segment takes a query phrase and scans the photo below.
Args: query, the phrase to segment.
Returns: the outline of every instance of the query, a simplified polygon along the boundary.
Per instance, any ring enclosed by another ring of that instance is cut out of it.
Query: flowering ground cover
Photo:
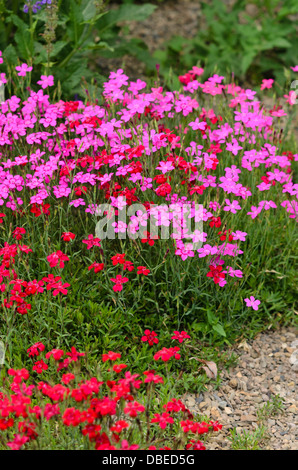
[[[87,91],[85,102],[57,99],[54,76],[42,75],[36,85],[30,83],[31,67],[20,63],[10,77],[1,72],[1,80],[10,96],[0,104],[0,161],[1,246],[0,250],[1,338],[6,363],[1,371],[4,386],[0,396],[2,445],[12,447],[68,448],[75,440],[77,447],[114,448],[203,448],[199,435],[220,429],[218,424],[195,420],[180,402],[173,402],[190,381],[196,387],[206,380],[208,352],[203,352],[202,345],[218,346],[228,344],[241,335],[251,335],[270,324],[293,321],[295,293],[295,248],[298,207],[294,168],[298,155],[293,139],[287,139],[283,121],[290,123],[295,109],[296,93],[290,90],[272,109],[267,109],[254,90],[244,89],[216,74],[203,79],[203,69],[196,67],[180,77],[181,88],[174,92],[165,90],[160,83],[150,86],[141,80],[130,81],[121,69],[111,73],[99,101]],[[273,80],[263,80],[263,93],[272,93]]]

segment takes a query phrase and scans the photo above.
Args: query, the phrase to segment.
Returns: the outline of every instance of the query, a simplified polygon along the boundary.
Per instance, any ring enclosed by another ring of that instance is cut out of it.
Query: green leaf
[[[58,41],[53,44],[53,49],[50,55],[52,57],[53,57],[60,53],[60,52],[68,43],[65,41]]]
[[[31,60],[32,58],[33,53],[31,45],[31,37],[29,32],[24,30],[23,31],[19,31],[14,35],[14,39],[17,45],[17,48],[19,53],[19,57],[25,60],[26,62]]]
[[[157,6],[149,4],[139,5],[131,5],[123,5],[116,9],[108,11],[107,14],[96,23],[96,27],[99,29],[99,35],[102,31],[107,29],[120,22],[129,21],[142,21],[152,14],[156,7]]]
[[[222,336],[226,337],[226,334],[224,329],[221,324],[217,324],[212,326],[212,329]]]
[[[256,52],[254,51],[251,52],[244,55],[241,61],[241,70],[244,75],[252,63],[256,55]]]
[[[11,66],[15,66],[16,65],[18,61],[18,56],[15,47],[11,44],[6,47],[6,48],[3,52],[3,56],[8,64]]]
[[[208,323],[211,325],[215,324],[218,320],[216,316],[214,315],[210,309],[207,309],[207,315]]]
[[[82,12],[82,15],[85,22],[87,22],[96,16],[96,9],[94,0],[89,0],[88,4],[87,5]]]

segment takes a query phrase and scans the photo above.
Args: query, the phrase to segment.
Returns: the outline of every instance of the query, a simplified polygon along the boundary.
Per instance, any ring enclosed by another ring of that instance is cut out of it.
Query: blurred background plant
[[[126,57],[133,57],[135,75],[139,77],[140,63],[143,67],[147,76],[156,77],[156,67],[158,63],[160,75],[164,78],[168,88],[175,89],[178,85],[178,75],[196,65],[203,66],[207,75],[213,72],[225,75],[233,75],[240,84],[255,86],[265,78],[273,78],[278,82],[281,95],[286,84],[290,84],[291,76],[290,67],[298,63],[297,32],[298,0],[242,0],[224,1],[220,0],[198,1],[200,16],[193,37],[178,36],[173,28],[173,37],[149,53],[148,40],[156,26],[155,19],[149,16],[156,10],[162,14],[161,6],[171,9],[178,3],[171,0],[153,0],[153,4],[140,0],[32,0],[0,0],[0,49],[12,68],[18,62],[34,63],[33,80],[41,75],[54,73],[60,81],[64,98],[73,99],[75,94],[82,96],[82,86],[87,81],[91,87],[95,83],[100,86],[108,70],[105,63],[110,62],[112,68]],[[184,0],[186,9],[196,2]],[[168,22],[165,17],[164,26],[166,31]],[[147,35],[142,38],[142,28]],[[135,27],[136,22],[142,22],[148,20]]]
[[[64,99],[73,98],[74,94],[82,94],[82,81],[86,80],[90,83],[95,80],[100,84],[103,80],[99,66],[95,71],[91,64],[100,56],[102,51],[108,51],[111,57],[131,51],[130,40],[118,36],[121,29],[117,23],[124,23],[132,19],[136,21],[145,19],[153,12],[156,7],[149,4],[135,5],[123,4],[114,9],[107,9],[107,1],[101,0],[44,0],[40,1],[28,0],[23,3],[16,0],[7,1],[0,0],[0,48],[9,67],[15,67],[16,64],[25,62],[31,66],[34,62],[33,81],[39,78],[42,73],[47,75],[54,73],[56,78],[60,81]],[[140,47],[146,48],[144,43]]]
[[[298,4],[297,0],[252,0],[248,2],[244,0],[238,0],[231,2],[218,0],[200,2],[202,10],[202,26],[198,30],[194,38],[190,39],[177,35],[165,44],[164,48],[155,52],[154,56],[161,65],[161,74],[167,73],[168,68],[172,67],[177,76],[184,70],[191,68],[194,64],[198,63],[204,67],[207,75],[215,71],[220,74],[233,74],[240,83],[260,84],[263,78],[274,78],[283,87],[289,78],[288,68],[298,62],[297,33]]]

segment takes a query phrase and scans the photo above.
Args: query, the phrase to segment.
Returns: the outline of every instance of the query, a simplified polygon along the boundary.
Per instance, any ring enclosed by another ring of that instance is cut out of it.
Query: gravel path
[[[248,432],[253,435],[262,425],[266,427],[266,438],[259,443],[260,449],[275,450],[298,450],[298,404],[297,397],[298,347],[297,331],[288,328],[259,334],[253,341],[240,344],[234,351],[239,356],[236,368],[221,372],[222,383],[219,388],[215,389],[214,385],[208,385],[208,391],[197,395],[185,395],[184,402],[193,413],[206,416],[223,424],[223,429],[210,438],[207,449],[217,450],[222,449],[231,449],[232,445],[228,438],[231,434],[231,430],[235,428],[238,433]],[[258,411],[277,396],[283,400],[283,410],[274,414],[272,410],[261,420]]]

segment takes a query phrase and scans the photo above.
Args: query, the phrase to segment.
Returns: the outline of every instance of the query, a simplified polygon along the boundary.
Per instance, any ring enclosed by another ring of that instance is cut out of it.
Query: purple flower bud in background
[[[27,0],[26,4],[24,5],[23,10],[26,13],[30,12],[29,11],[29,7],[31,7],[33,13],[37,13],[38,9],[39,11],[43,5],[50,5],[52,4],[52,0],[40,0],[36,2],[32,5],[32,0]]]

